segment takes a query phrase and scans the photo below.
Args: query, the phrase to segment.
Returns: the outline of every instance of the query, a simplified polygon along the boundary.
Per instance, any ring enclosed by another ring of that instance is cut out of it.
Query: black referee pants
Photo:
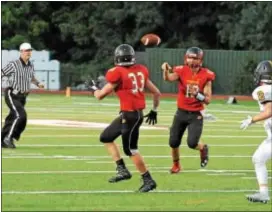
[[[24,131],[27,121],[27,115],[24,107],[26,102],[26,98],[27,96],[28,95],[19,93],[15,95],[11,92],[14,91],[10,88],[5,89],[5,101],[10,110],[10,111],[7,117],[6,116],[4,127],[3,125],[1,136],[2,136],[1,141],[7,136],[12,139],[13,138],[19,141],[21,133]]]

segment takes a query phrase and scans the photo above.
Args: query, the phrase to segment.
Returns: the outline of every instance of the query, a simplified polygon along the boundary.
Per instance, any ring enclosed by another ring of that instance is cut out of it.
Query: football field
[[[119,114],[119,101],[113,97],[100,101],[90,96],[76,96],[69,98],[59,95],[38,95],[30,94],[26,107],[28,114],[28,125],[19,142],[16,149],[2,149],[2,211],[9,211],[141,211],[145,210],[164,211],[271,211],[271,204],[251,203],[245,199],[245,195],[255,192],[258,188],[251,159],[253,153],[266,136],[262,123],[254,124],[245,131],[239,130],[240,122],[249,115],[257,114],[259,110],[257,103],[253,102],[240,102],[236,105],[228,105],[223,101],[213,101],[207,110],[219,119],[215,122],[205,122],[202,138],[210,147],[210,160],[207,168],[201,169],[200,164],[199,152],[187,148],[187,132],[183,138],[181,150],[181,161],[184,171],[176,175],[169,175],[169,169],[172,164],[168,142],[169,129],[176,109],[175,99],[162,99],[158,115],[158,125],[150,127],[144,123],[140,133],[139,148],[158,186],[156,190],[149,193],[135,193],[142,184],[140,177],[129,158],[124,157],[127,166],[133,175],[130,180],[113,184],[108,183],[108,179],[115,174],[115,166],[104,147],[99,141],[99,135],[105,126]],[[2,97],[2,122],[8,111]],[[271,160],[267,165],[269,173],[269,185],[271,191]],[[148,99],[146,113],[152,107],[152,101]],[[121,145],[120,138],[116,142]]]

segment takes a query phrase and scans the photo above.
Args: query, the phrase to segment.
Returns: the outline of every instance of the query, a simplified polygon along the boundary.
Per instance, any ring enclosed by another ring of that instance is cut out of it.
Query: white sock
[[[255,163],[255,170],[257,178],[258,184],[261,185],[267,185],[268,183],[268,174],[267,169],[265,164],[261,163]],[[268,195],[268,186],[260,186],[260,193],[262,193],[266,195]]]
[[[261,194],[263,194],[268,196],[268,186],[260,186],[259,190]]]

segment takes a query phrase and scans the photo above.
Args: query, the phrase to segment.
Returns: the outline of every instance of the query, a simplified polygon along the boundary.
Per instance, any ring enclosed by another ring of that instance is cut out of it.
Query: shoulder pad
[[[110,69],[109,68],[108,72],[111,72],[117,69],[117,67],[114,67]]]
[[[263,103],[267,101],[272,101],[272,85],[263,85],[258,87],[253,91],[252,95],[253,99],[254,99],[258,101],[261,103]]]

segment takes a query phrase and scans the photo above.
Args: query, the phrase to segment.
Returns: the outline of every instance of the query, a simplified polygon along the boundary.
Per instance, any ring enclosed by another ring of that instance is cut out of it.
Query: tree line
[[[128,43],[132,45],[139,51],[144,50],[144,46],[140,42],[140,38],[147,33],[157,33],[163,41],[160,47],[173,48],[186,48],[193,45],[199,46],[205,49],[262,50],[272,50],[272,2],[172,2],[54,2],[30,2],[2,2],[2,49],[18,49],[20,43],[29,41],[36,50],[46,49],[52,51],[52,57],[59,60],[63,63],[71,63],[76,64],[89,63],[93,65],[100,64],[111,65],[113,51],[116,46],[122,43]]]

